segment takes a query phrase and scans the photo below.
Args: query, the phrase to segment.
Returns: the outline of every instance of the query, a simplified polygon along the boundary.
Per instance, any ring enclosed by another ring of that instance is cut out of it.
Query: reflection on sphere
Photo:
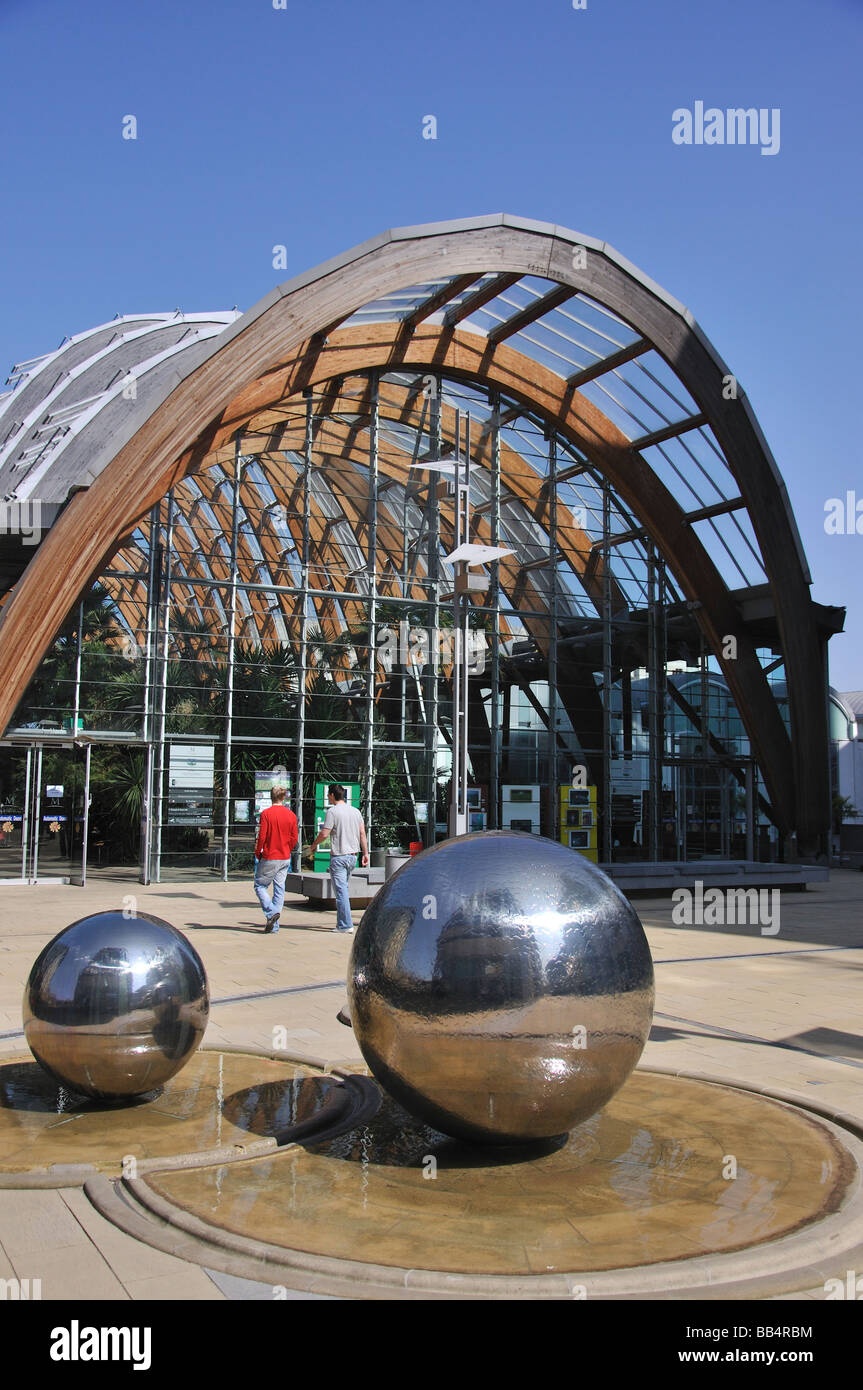
[[[184,935],[161,919],[144,914],[126,917],[120,912],[102,912],[80,920],[65,928],[45,947],[34,964],[25,989],[23,1007],[25,1037],[38,1063],[61,1084],[95,1099],[114,1101],[133,1098],[157,1089],[178,1072],[199,1046],[207,1023],[209,1000],[206,976],[200,957]]]
[[[355,939],[348,984],[354,1030],[366,1061],[379,1082],[407,1109],[445,1133],[485,1143],[530,1142],[564,1133],[602,1107],[635,1067],[649,1033],[654,1001],[653,970],[648,945],[637,914],[608,877],[573,850],[539,836],[496,830],[447,840],[413,859],[385,884],[363,917]]]

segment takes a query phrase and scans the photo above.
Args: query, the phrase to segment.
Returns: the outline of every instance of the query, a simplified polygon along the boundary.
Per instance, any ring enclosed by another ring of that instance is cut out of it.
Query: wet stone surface
[[[170,1201],[217,1227],[288,1249],[403,1268],[492,1274],[615,1269],[744,1249],[802,1229],[840,1207],[856,1172],[854,1162],[824,1125],[807,1115],[762,1097],[684,1078],[637,1072],[605,1108],[562,1140],[528,1148],[479,1147],[450,1140],[387,1102],[370,1122],[328,1143],[290,1149],[235,1165],[212,1166],[189,1173],[153,1174],[146,1182]]]
[[[325,1102],[336,1081],[302,1064],[245,1054],[200,1051],[160,1090],[118,1105],[88,1099],[60,1085],[35,1062],[18,1056],[0,1064],[0,1173],[43,1171],[55,1165],[91,1164],[111,1176],[123,1171],[123,1158],[156,1159],[198,1153],[227,1145],[242,1145],[275,1134],[278,1128],[315,1113]]]

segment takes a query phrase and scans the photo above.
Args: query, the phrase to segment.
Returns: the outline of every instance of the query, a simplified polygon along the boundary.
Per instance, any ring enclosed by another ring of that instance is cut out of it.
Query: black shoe
[[[278,932],[279,928],[278,924],[280,914],[277,913],[267,918],[266,925],[264,930],[266,934]]]

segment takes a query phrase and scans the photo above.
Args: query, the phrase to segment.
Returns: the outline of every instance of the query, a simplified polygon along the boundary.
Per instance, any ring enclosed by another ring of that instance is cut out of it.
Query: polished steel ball
[[[605,1105],[636,1065],[650,1030],[654,998],[653,968],[646,937],[636,913],[608,877],[578,853],[554,841],[523,833],[495,831],[448,839],[414,858],[385,884],[363,916],[355,938],[348,981],[352,1023],[363,1055],[374,1076],[402,1106],[448,1135],[494,1143],[528,1142],[563,1134]]]
[[[24,993],[23,1010],[25,1037],[36,1059],[53,1078],[72,1090],[100,1100],[115,1101],[142,1095],[164,1085],[192,1056],[204,1035],[209,1011],[208,985],[202,961],[186,936],[167,923],[146,913],[128,917],[116,910],[85,917],[61,931],[43,950],[32,967]]]

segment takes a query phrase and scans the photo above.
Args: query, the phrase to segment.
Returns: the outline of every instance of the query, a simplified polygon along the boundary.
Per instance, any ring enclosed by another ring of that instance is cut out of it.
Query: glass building
[[[453,746],[466,733],[470,828],[511,827],[562,839],[601,862],[822,857],[831,831],[826,650],[844,614],[811,601],[807,565],[781,479],[742,388],[685,310],[604,244],[543,224],[499,216],[392,232],[275,290],[247,314],[121,316],[14,370],[0,404],[1,578],[6,595],[0,620],[0,878],[31,881],[121,866],[143,878],[249,872],[256,809],[273,775],[287,780],[306,841],[315,834],[316,783],[356,782],[374,848],[432,842],[446,833]],[[463,540],[506,552],[468,569],[450,557]]]

